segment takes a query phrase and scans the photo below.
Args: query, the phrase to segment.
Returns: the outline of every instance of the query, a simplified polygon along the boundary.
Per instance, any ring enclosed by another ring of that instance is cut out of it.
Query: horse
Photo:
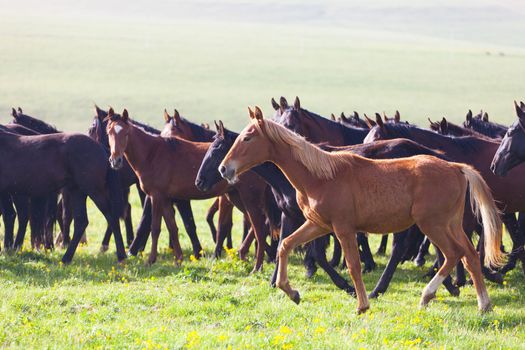
[[[189,141],[198,142],[212,142],[215,136],[214,132],[202,125],[198,125],[185,118],[181,117],[178,111],[175,109],[171,117],[165,108],[164,113],[164,118],[165,124],[161,132],[161,136],[166,137],[178,137]],[[217,234],[222,235],[226,235],[227,239],[227,247],[232,249],[232,238],[231,233],[232,223],[232,213],[234,205],[228,201],[227,197],[222,196],[217,198],[207,212],[206,219],[210,229],[214,243],[217,243]],[[249,220],[245,215],[244,219],[243,236],[243,241],[246,237],[249,229]],[[219,234],[213,222],[213,218],[216,212],[219,212]]]
[[[478,115],[474,116],[471,110],[468,111],[465,122],[463,124],[464,127],[478,132],[491,138],[498,139],[503,138],[507,130],[507,127],[503,125],[489,121],[489,117],[487,113],[480,112]]]
[[[480,172],[490,188],[501,210],[506,214],[512,214],[525,211],[525,184],[519,180],[525,175],[525,167],[519,167],[511,171],[511,176],[504,178],[498,177],[490,171],[491,162],[501,142],[486,137],[482,138],[471,136],[455,137],[438,134],[430,130],[422,129],[412,125],[383,123],[379,124],[370,130],[370,133],[364,141],[369,142],[380,140],[399,138],[407,138],[430,148],[440,150],[451,160],[468,164],[473,166]],[[525,264],[525,255],[521,235],[509,224],[508,228],[513,242],[513,250],[521,261]],[[501,279],[484,268],[485,275],[498,281]],[[476,229],[473,227],[464,229],[468,234]],[[503,274],[509,267],[507,266],[502,269]]]
[[[148,259],[149,264],[155,263],[157,256],[157,247],[160,230],[161,219],[164,218],[169,231],[174,237],[174,254],[177,262],[182,261],[183,255],[176,231],[176,227],[171,204],[172,200],[182,200],[205,199],[227,194],[232,202],[243,212],[248,213],[258,243],[254,271],[261,271],[266,245],[264,228],[265,214],[263,210],[266,206],[266,184],[261,180],[254,179],[249,175],[236,186],[230,186],[224,181],[218,184],[208,191],[202,192],[195,187],[194,180],[199,166],[210,144],[193,142],[177,138],[164,138],[150,134],[135,126],[129,119],[127,109],[118,115],[110,108],[107,118],[107,131],[110,147],[110,163],[113,169],[118,169],[123,166],[124,158],[128,161],[138,178],[142,189],[151,198],[152,212],[151,230],[152,238],[151,253]],[[214,252],[217,257],[221,254],[224,236]],[[242,246],[240,251],[244,252]]]
[[[290,236],[283,241],[278,251],[279,265],[277,284],[294,302],[300,303],[299,292],[291,288],[287,274],[288,254],[296,246],[334,231],[341,244],[356,291],[358,301],[357,312],[362,313],[370,308],[361,274],[356,238],[356,231],[385,233],[400,231],[416,224],[445,255],[444,264],[423,291],[420,305],[425,306],[435,297],[437,288],[461,258],[472,277],[477,294],[478,308],[483,312],[491,310],[491,303],[482,277],[480,263],[475,249],[463,230],[462,223],[467,188],[470,188],[471,203],[483,222],[485,230],[486,263],[499,267],[505,257],[500,250],[502,230],[497,208],[488,187],[479,173],[473,168],[465,164],[447,162],[436,157],[424,155],[390,160],[378,160],[368,159],[345,151],[329,153],[321,150],[293,132],[273,121],[264,119],[260,108],[256,107],[254,112],[250,109],[251,122],[241,133],[219,167],[220,174],[231,183],[238,181],[239,175],[256,165],[270,160],[280,168],[298,192],[297,201],[306,219],[305,223]],[[396,183],[392,183],[389,179],[396,179]]]
[[[122,185],[127,189],[128,193],[131,185],[136,184],[143,208],[143,213],[137,231],[137,235],[138,239],[133,240],[129,247],[129,253],[132,255],[137,255],[139,251],[144,249],[151,227],[151,201],[140,188],[138,179],[126,160],[119,172],[122,178]],[[180,213],[182,220],[192,244],[193,254],[197,259],[201,256],[202,247],[196,233],[196,228],[190,203],[191,202],[182,200],[183,201],[174,201],[174,203]],[[107,150],[109,158],[109,140],[106,131],[108,121],[106,120],[108,112],[101,109],[95,105],[96,115],[93,119],[93,123],[89,130],[90,136],[99,142]],[[159,135],[162,132],[150,126],[135,120],[129,119],[130,122],[147,132],[155,135]],[[111,231],[107,231],[103,241],[103,246],[109,244]],[[131,213],[130,210],[126,216],[126,229],[131,223]],[[170,247],[173,248],[173,237],[170,235]],[[128,204],[128,209],[131,209]],[[133,235],[131,230],[131,236]]]
[[[475,136],[481,138],[492,138],[488,136],[476,131],[473,129],[460,126],[450,122],[445,118],[443,117],[441,121],[437,122],[433,122],[429,117],[428,120],[430,124],[430,129],[438,133],[443,135],[447,135],[459,137],[464,136]]]
[[[8,129],[2,127],[0,131],[1,154],[0,165],[2,169],[2,176],[0,180],[0,192],[16,193],[42,199],[43,202],[46,196],[65,188],[71,196],[74,216],[74,235],[62,259],[63,264],[70,263],[77,247],[88,223],[86,208],[86,196],[90,197],[112,227],[115,234],[117,257],[119,261],[125,260],[126,256],[118,222],[118,213],[121,208],[121,194],[117,176],[110,168],[103,150],[97,143],[85,135],[59,133],[31,136],[22,136],[10,133]],[[17,113],[17,117],[21,118],[21,113]]]
[[[287,237],[305,221],[296,200],[296,191],[280,170],[270,163],[255,166],[252,170],[259,175],[271,186],[278,205],[283,213],[281,228],[280,242]],[[195,182],[204,188],[209,188],[221,180],[220,174],[217,170],[219,165],[239,135],[224,128],[223,124],[220,120],[217,126],[217,134],[202,163]],[[434,151],[423,147],[409,140],[400,139],[371,144],[339,147],[323,146],[322,148],[330,151],[341,150],[349,150],[361,156],[379,158],[393,158],[404,157],[419,154],[427,154],[440,155]],[[397,266],[403,260],[409,259],[417,252],[409,252],[410,248],[414,246],[413,241],[418,240],[421,235],[415,228],[411,233],[405,232],[394,235],[392,255],[386,267],[370,297],[375,297],[386,292],[390,281]],[[349,287],[346,281],[327,263],[325,250],[328,243],[328,236],[324,236],[313,241],[306,246],[307,255],[312,252],[315,260],[328,274],[336,286],[352,294],[356,293],[354,289]],[[452,285],[450,277],[443,283],[453,295],[459,295],[459,289]],[[271,280],[272,287],[276,284],[277,265]]]
[[[499,146],[495,154],[490,167],[491,171],[498,176],[506,177],[509,171],[510,171],[522,163],[525,159],[525,104],[521,101],[519,106],[515,100],[514,103],[517,119],[508,129]]]

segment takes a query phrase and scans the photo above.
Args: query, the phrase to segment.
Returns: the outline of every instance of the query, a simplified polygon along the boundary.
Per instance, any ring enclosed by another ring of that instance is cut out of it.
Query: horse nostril
[[[224,175],[226,171],[226,167],[223,165],[222,165],[219,167],[219,171],[221,175]]]

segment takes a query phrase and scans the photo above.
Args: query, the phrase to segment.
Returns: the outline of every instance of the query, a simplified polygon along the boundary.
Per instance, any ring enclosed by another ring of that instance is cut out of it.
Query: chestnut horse
[[[288,253],[298,245],[334,231],[342,246],[349,270],[356,289],[358,301],[357,312],[362,313],[370,307],[361,274],[356,238],[356,231],[385,233],[404,230],[416,224],[445,255],[445,263],[423,291],[420,305],[425,306],[434,297],[438,287],[461,258],[473,279],[480,311],[490,311],[491,303],[481,273],[481,266],[475,249],[463,230],[462,223],[467,188],[470,184],[471,204],[481,218],[485,229],[486,263],[499,266],[505,258],[500,250],[501,238],[501,223],[497,209],[488,187],[479,173],[467,164],[450,163],[434,157],[425,155],[389,160],[374,160],[361,157],[349,152],[328,153],[309,143],[299,136],[271,120],[264,120],[260,109],[256,107],[255,112],[250,111],[251,122],[241,133],[219,167],[220,174],[231,183],[237,181],[239,175],[256,165],[268,161],[275,163],[285,174],[297,191],[298,203],[306,219],[305,223],[289,237],[284,240],[279,248],[279,268],[277,284],[297,304],[300,300],[299,293],[290,287],[287,274]],[[398,179],[394,185],[389,179]]]
[[[254,229],[258,244],[254,271],[259,271],[262,267],[263,260],[266,247],[264,227],[265,217],[266,184],[260,179],[254,179],[249,175],[236,186],[230,186],[224,181],[218,184],[208,191],[202,192],[195,187],[194,180],[199,166],[210,144],[193,142],[177,138],[164,138],[150,134],[135,126],[129,121],[127,109],[120,115],[110,109],[107,116],[108,121],[107,130],[110,147],[110,163],[114,169],[119,169],[123,164],[125,158],[133,169],[139,179],[141,187],[151,199],[152,207],[152,215],[151,230],[152,238],[151,253],[147,262],[154,263],[157,257],[157,247],[160,230],[161,221],[163,217],[170,232],[175,238],[174,253],[177,261],[181,261],[184,256],[178,239],[172,204],[172,200],[187,200],[212,198],[226,193],[240,210],[247,213]],[[216,256],[220,255],[223,241],[219,243],[220,249],[215,250]]]

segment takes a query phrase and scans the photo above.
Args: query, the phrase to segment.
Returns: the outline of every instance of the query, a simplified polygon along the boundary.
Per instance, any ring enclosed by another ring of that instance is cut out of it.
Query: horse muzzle
[[[123,158],[122,156],[118,157],[112,157],[112,155],[109,159],[110,166],[115,170],[118,170],[122,168],[123,164]]]
[[[233,167],[224,165],[220,165],[218,169],[219,172],[222,177],[231,185],[235,184],[238,180],[235,169]]]
[[[197,178],[195,181],[195,185],[199,191],[205,192],[209,190],[210,188],[210,186],[208,186],[205,180],[200,178]]]

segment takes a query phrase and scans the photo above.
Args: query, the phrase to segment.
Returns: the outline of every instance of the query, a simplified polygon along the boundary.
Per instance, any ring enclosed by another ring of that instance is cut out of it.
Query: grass
[[[462,120],[468,108],[488,110],[491,119],[508,124],[515,118],[511,101],[524,98],[522,78],[525,74],[525,51],[519,6],[502,5],[494,0],[433,2],[389,1],[380,0],[348,4],[342,1],[268,1],[264,6],[252,1],[203,1],[195,6],[186,1],[124,4],[119,0],[102,3],[98,0],[72,5],[63,0],[46,3],[24,0],[0,7],[0,107],[6,123],[11,106],[22,106],[28,114],[42,117],[66,131],[86,131],[92,120],[92,103],[130,109],[131,116],[161,127],[163,108],[176,108],[186,117],[199,122],[222,119],[229,128],[240,130],[247,122],[246,106],[258,104],[270,115],[270,97],[300,95],[302,106],[324,115],[355,110],[368,113],[400,110],[403,118],[426,126],[426,117]],[[437,300],[424,311],[417,308],[426,269],[407,263],[400,266],[387,294],[372,302],[370,312],[363,316],[355,315],[356,301],[336,288],[322,271],[308,281],[298,255],[291,258],[290,279],[303,295],[300,306],[293,304],[281,291],[270,288],[268,281],[273,266],[266,264],[262,274],[248,275],[253,266],[253,250],[248,262],[239,261],[233,251],[218,261],[208,257],[213,247],[204,218],[210,201],[193,202],[197,227],[207,257],[195,262],[190,259],[190,243],[179,220],[186,260],[178,267],[165,247],[155,265],[147,268],[144,257],[129,259],[124,265],[117,265],[113,247],[106,255],[97,253],[106,224],[91,204],[89,208],[88,246],[80,247],[71,266],[60,265],[61,250],[48,253],[24,251],[15,255],[0,253],[0,347],[21,348],[317,348],[523,348],[525,311],[523,272],[511,271],[502,287],[489,283],[489,292],[495,305],[494,313],[479,315],[472,286],[463,287],[459,299],[440,289]],[[378,269],[364,277],[367,289],[371,291],[387,261],[377,256]],[[234,229],[235,243],[239,244],[241,221],[237,213]],[[136,196],[132,197],[135,226],[140,212]],[[166,232],[163,228],[161,247],[167,246]],[[377,236],[371,238],[374,251],[379,243]]]

